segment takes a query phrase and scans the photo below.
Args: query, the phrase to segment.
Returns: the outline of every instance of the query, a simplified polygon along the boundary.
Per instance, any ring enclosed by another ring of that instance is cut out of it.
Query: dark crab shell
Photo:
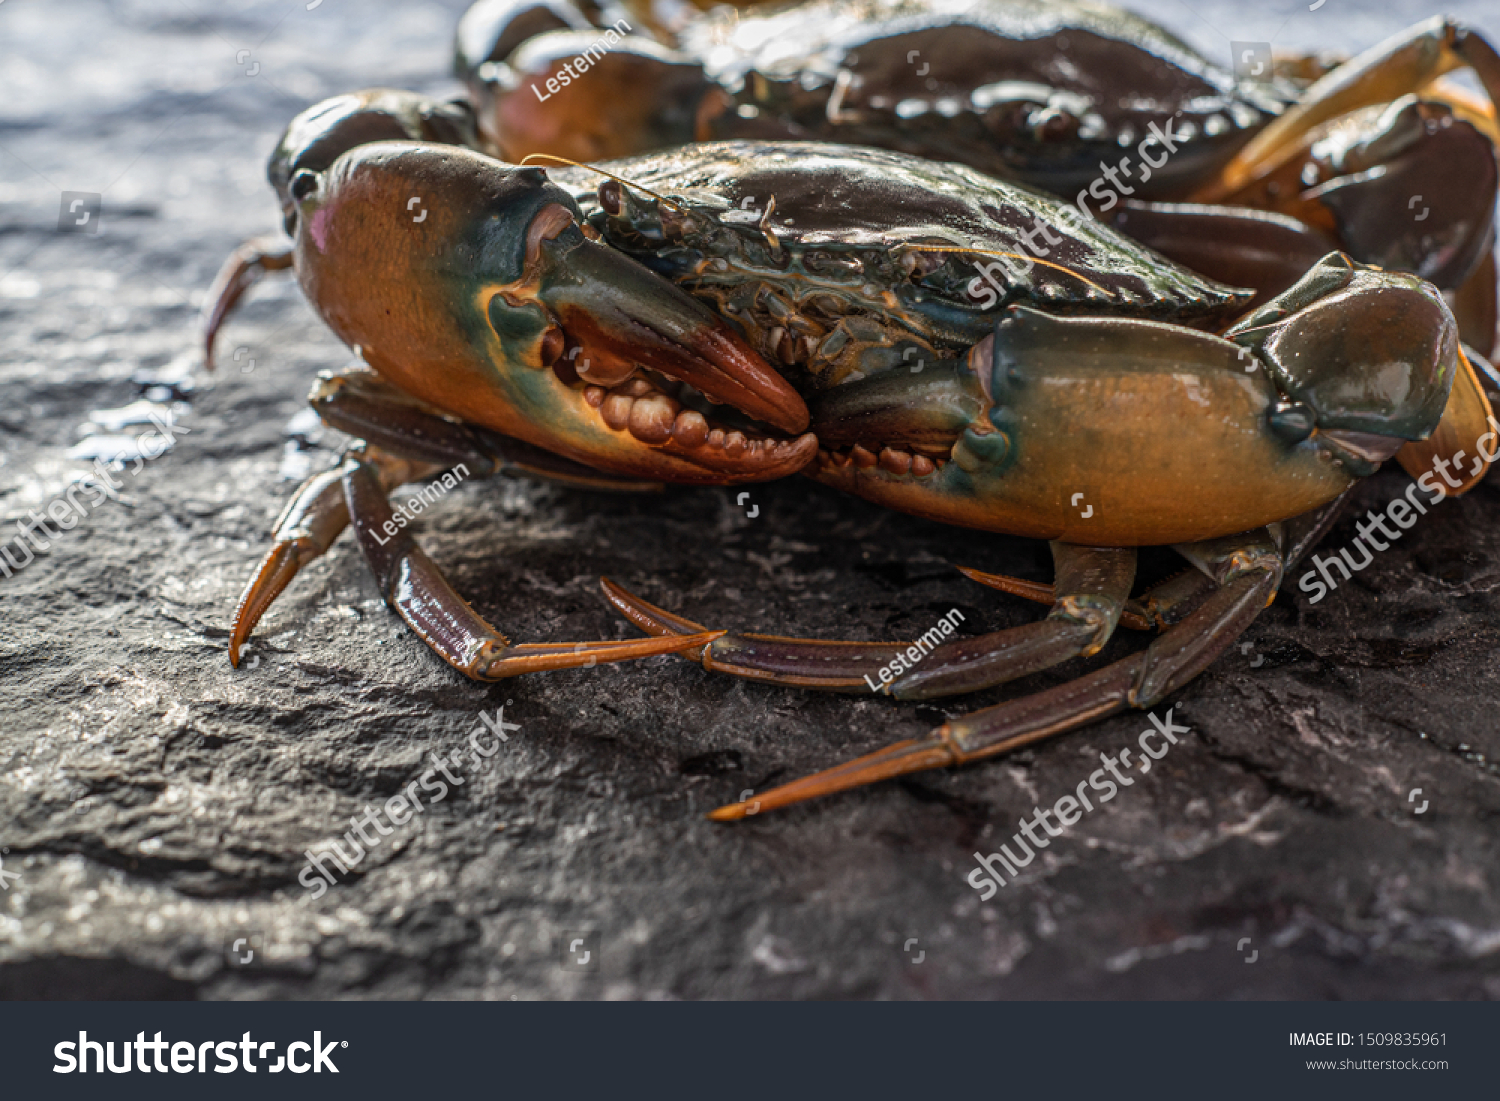
[[[942,359],[960,355],[990,332],[1004,308],[1019,303],[1055,314],[1149,319],[1202,328],[1220,327],[1242,311],[1251,293],[1209,281],[1132,242],[1054,198],[956,164],[934,163],[891,151],[815,143],[722,142],[616,161],[600,167],[630,183],[589,186],[598,179],[573,169],[554,174],[559,183],[571,188],[590,222],[608,242],[714,305],[782,368],[819,389],[907,362],[915,354]]]
[[[1139,157],[1120,193],[1148,199],[1176,197],[1210,174],[1298,96],[1286,81],[1242,82],[1158,26],[1122,10],[1069,0],[817,0],[763,16],[724,9],[686,28],[681,49],[701,59],[708,73],[727,93],[725,110],[711,124],[713,138],[818,139],[891,148],[934,159],[957,160],[1070,197],[1099,178],[1101,164],[1113,165],[1150,135],[1153,124],[1183,138],[1179,148],[1143,182]]]

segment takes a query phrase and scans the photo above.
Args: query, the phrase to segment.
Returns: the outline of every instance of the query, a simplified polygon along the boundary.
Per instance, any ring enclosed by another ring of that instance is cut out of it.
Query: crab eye
[[[598,200],[605,211],[612,216],[619,216],[622,208],[620,184],[613,180],[606,180],[598,187]]]
[[[289,192],[293,199],[299,201],[305,198],[316,190],[319,183],[317,173],[304,169],[298,171],[290,181]]]

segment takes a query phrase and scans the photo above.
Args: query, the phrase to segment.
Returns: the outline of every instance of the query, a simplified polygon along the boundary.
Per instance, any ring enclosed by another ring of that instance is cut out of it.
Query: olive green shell
[[[825,387],[922,357],[954,358],[989,333],[1008,305],[1021,304],[1056,314],[1154,319],[1192,327],[1218,328],[1241,311],[1250,294],[1209,281],[1143,248],[1051,197],[956,164],[935,163],[889,151],[813,143],[723,142],[611,162],[599,167],[629,183],[623,187],[580,169],[554,172],[604,239],[717,307],[796,382]],[[601,191],[618,214],[601,204]]]

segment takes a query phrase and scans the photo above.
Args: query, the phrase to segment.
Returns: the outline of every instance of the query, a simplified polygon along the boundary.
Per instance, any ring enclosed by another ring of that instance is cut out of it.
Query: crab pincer
[[[513,167],[453,145],[357,140],[383,128],[336,119],[356,144],[335,156],[323,131],[299,145],[295,124],[273,164],[272,177],[285,177],[284,209],[297,275],[311,302],[370,368],[319,379],[309,400],[325,421],[362,441],[338,469],[309,479],[279,522],[273,546],[247,588],[231,631],[232,661],[262,614],[301,567],[324,551],[351,524],[384,598],[443,659],[477,680],[629,659],[705,644],[718,636],[513,646],[455,594],[385,499],[396,486],[458,469],[466,479],[518,472],[596,488],[652,489],[662,481],[728,483],[777,478],[806,466],[817,450],[803,399],[722,319],[656,273],[583,234],[577,204],[540,169]],[[743,419],[730,426],[716,423],[712,402],[734,408]]]

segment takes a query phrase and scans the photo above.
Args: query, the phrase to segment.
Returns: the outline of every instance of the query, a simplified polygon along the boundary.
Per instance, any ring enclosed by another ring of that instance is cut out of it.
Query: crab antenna
[[[685,210],[681,205],[643,186],[590,164],[577,162],[566,158],[540,153],[534,153],[526,156],[520,163],[523,167],[537,160],[546,160],[592,171],[624,185],[634,188],[679,211]]]
[[[929,252],[971,254],[1013,258],[1055,269],[1069,275],[1106,296],[1110,297],[1109,291],[1069,268],[1060,264],[1019,253],[951,246],[931,246],[914,242],[903,242],[898,247]]]

